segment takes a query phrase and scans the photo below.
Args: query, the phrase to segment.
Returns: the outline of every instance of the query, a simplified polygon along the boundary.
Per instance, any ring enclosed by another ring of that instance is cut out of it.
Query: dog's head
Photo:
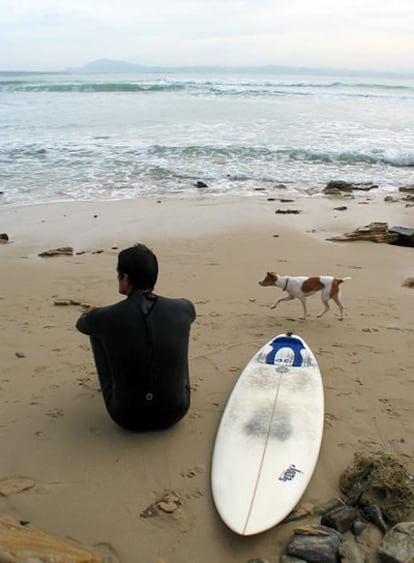
[[[260,285],[264,287],[269,286],[273,286],[275,285],[278,278],[278,275],[274,272],[268,272],[263,280],[258,282],[259,284]]]

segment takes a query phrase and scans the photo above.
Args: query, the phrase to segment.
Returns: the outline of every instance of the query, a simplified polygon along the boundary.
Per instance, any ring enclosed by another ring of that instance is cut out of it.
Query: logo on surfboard
[[[298,473],[302,473],[304,472],[299,469],[293,464],[292,464],[286,469],[285,469],[279,477],[278,480],[283,481],[290,481],[294,479]]]

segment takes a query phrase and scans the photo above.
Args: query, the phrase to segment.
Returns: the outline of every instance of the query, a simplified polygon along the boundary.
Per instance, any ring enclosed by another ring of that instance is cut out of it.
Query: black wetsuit
[[[108,412],[113,420],[122,427],[135,431],[156,430],[166,428],[176,423],[187,413],[190,403],[190,394],[188,368],[188,347],[190,327],[195,318],[194,305],[186,299],[173,299],[145,294],[140,291],[135,291],[124,300],[113,305],[95,309],[82,315],[78,320],[76,326],[79,331],[90,336],[96,366],[104,399]]]

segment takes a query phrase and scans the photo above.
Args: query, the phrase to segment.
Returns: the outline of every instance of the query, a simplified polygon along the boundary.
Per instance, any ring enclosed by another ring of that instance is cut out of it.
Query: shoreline
[[[309,232],[323,238],[348,231],[378,220],[392,225],[411,226],[413,213],[403,200],[387,202],[369,196],[356,198],[320,196],[314,197],[304,196],[292,199],[261,197],[214,197],[202,195],[194,198],[170,198],[150,197],[128,200],[48,203],[32,205],[0,208],[0,231],[7,233],[13,242],[29,244],[44,244],[54,238],[58,247],[70,244],[78,247],[84,240],[89,245],[103,240],[110,241],[145,238],[160,239],[167,237],[179,238],[210,235],[240,228],[257,226],[292,229],[301,232]],[[284,213],[291,209],[298,214],[276,214],[277,209]]]
[[[8,232],[12,242],[0,246],[2,256],[1,317],[4,328],[0,345],[3,407],[0,417],[1,478],[30,478],[36,483],[32,489],[0,498],[0,516],[10,515],[29,522],[32,527],[108,557],[107,561],[129,563],[161,563],[246,562],[254,557],[277,563],[295,526],[312,523],[311,517],[295,523],[283,523],[259,536],[239,537],[228,530],[215,511],[210,492],[210,462],[215,433],[228,396],[247,361],[268,339],[290,330],[305,338],[319,362],[325,390],[325,424],[320,456],[311,482],[300,504],[320,505],[339,495],[339,478],[357,451],[391,450],[414,473],[414,439],[412,435],[414,339],[411,289],[402,287],[403,279],[414,274],[414,256],[411,248],[368,242],[328,242],[326,237],[345,233],[377,220],[411,227],[413,210],[400,203],[325,198],[319,201],[307,197],[288,204],[256,198],[240,201],[211,201],[201,197],[195,202],[180,200],[61,204],[0,210],[0,232]],[[118,301],[115,266],[118,250],[139,240],[150,245],[160,259],[158,294],[191,298],[198,314],[191,333],[190,350],[191,408],[186,418],[167,432],[135,434],[122,431],[110,421],[102,402],[88,340],[73,327],[82,310],[78,305],[54,306],[55,299],[69,299],[100,306]],[[352,276],[343,288],[345,319],[339,323],[334,307],[321,319],[315,318],[322,305],[317,295],[308,300],[309,318],[300,322],[301,306],[297,300],[271,311],[270,306],[281,291],[258,285],[267,269],[289,274]],[[144,518],[141,514],[167,491],[173,491],[182,500],[179,512]],[[79,255],[38,258],[38,252],[72,244]],[[276,208],[301,208],[299,215],[278,215]],[[347,211],[334,210],[344,204]]]

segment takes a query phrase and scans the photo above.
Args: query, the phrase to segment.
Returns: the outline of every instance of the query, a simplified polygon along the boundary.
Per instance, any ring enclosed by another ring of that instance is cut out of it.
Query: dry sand
[[[8,233],[12,242],[1,245],[1,343],[0,479],[26,477],[36,482],[30,490],[0,498],[0,516],[9,515],[28,522],[34,528],[125,563],[242,563],[256,557],[277,563],[296,524],[282,524],[258,536],[243,538],[229,531],[216,513],[210,491],[210,465],[215,433],[227,399],[241,371],[252,355],[272,336],[289,330],[300,334],[312,348],[320,364],[325,390],[326,410],[323,443],[316,471],[301,503],[321,504],[339,494],[338,480],[357,450],[393,452],[414,473],[414,435],[412,431],[414,366],[413,289],[402,287],[403,280],[414,275],[414,249],[369,242],[334,243],[325,240],[376,220],[394,225],[413,226],[413,210],[402,203],[377,202],[367,197],[356,200],[306,199],[290,203],[271,202],[259,197],[244,200],[210,199],[61,204],[0,210],[0,232]],[[115,271],[117,251],[138,241],[151,245],[160,260],[159,294],[188,297],[194,302],[198,316],[191,333],[190,356],[192,407],[186,418],[169,431],[145,434],[128,433],[114,426],[103,407],[87,338],[73,328],[82,307],[54,305],[54,299],[71,299],[99,306],[119,300]],[[334,308],[320,320],[315,316],[322,309],[318,295],[309,299],[309,319],[300,322],[300,302],[283,303],[276,311],[269,308],[281,290],[261,287],[257,283],[269,269],[283,274],[353,276],[343,287],[345,319],[339,323]],[[178,511],[144,518],[140,514],[168,491],[174,491],[183,503]],[[68,245],[86,253],[39,259],[38,252]],[[301,215],[275,215],[277,208],[302,209]],[[347,205],[347,211],[334,211],[338,205]]]

